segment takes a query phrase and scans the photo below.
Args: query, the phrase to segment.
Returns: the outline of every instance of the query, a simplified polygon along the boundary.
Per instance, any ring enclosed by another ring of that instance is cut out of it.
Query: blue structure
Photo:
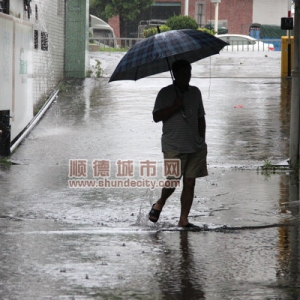
[[[274,25],[266,25],[257,23],[253,23],[252,25],[251,23],[249,30],[249,34],[251,37],[271,43],[274,45],[274,50],[277,51],[281,51],[281,38],[282,36],[286,36],[287,34],[286,30],[282,30],[280,26]],[[292,30],[290,34],[293,34]]]

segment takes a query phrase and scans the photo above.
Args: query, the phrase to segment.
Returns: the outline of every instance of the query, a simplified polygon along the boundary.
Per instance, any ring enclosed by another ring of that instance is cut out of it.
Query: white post
[[[185,16],[188,16],[189,14],[189,0],[185,0]]]
[[[219,2],[215,3],[215,24],[214,28],[215,26],[214,30],[216,33],[217,35],[218,33],[218,19],[219,7],[219,3],[217,3]]]
[[[219,10],[219,3],[222,1],[220,0],[210,0],[212,4],[213,2],[215,5],[215,19],[214,30],[217,35],[218,32],[218,20],[219,16],[218,18]]]

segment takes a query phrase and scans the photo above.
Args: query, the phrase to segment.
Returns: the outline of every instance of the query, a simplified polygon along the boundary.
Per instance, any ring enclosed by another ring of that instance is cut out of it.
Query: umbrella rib
[[[174,82],[174,76],[171,66],[174,60],[185,59],[192,63],[199,60],[218,53],[227,45],[227,43],[209,34],[200,31],[188,29],[182,30],[171,30],[146,39],[132,47],[122,59],[114,71],[109,82],[116,80],[136,80],[162,72],[169,71]]]

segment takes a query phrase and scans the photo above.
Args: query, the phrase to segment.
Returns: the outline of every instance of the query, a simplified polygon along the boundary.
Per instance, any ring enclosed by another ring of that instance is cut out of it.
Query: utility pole
[[[290,130],[290,166],[295,169],[299,167],[299,134],[300,130],[299,126],[300,122],[299,123],[300,113],[300,88],[299,65],[300,54],[299,52],[300,48],[299,45],[300,37],[299,39],[300,31],[300,0],[295,0],[294,26],[294,63],[292,73],[292,90],[291,107]]]
[[[210,0],[212,1],[210,2],[215,4],[215,15],[214,30],[217,35],[218,33],[218,20],[219,16],[218,18],[219,10],[219,3],[222,1],[220,0]]]
[[[188,16],[189,14],[189,0],[185,0],[185,16]]]

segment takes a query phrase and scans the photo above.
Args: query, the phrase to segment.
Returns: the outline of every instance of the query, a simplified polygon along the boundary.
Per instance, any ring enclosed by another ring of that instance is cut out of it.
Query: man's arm
[[[198,129],[200,137],[204,139],[205,142],[206,127],[206,123],[205,116],[204,116],[200,118],[198,118]]]
[[[174,104],[171,106],[164,109],[153,112],[153,118],[154,122],[157,122],[166,120],[170,117],[177,111],[183,107],[183,103],[181,99],[177,96],[174,101]]]

